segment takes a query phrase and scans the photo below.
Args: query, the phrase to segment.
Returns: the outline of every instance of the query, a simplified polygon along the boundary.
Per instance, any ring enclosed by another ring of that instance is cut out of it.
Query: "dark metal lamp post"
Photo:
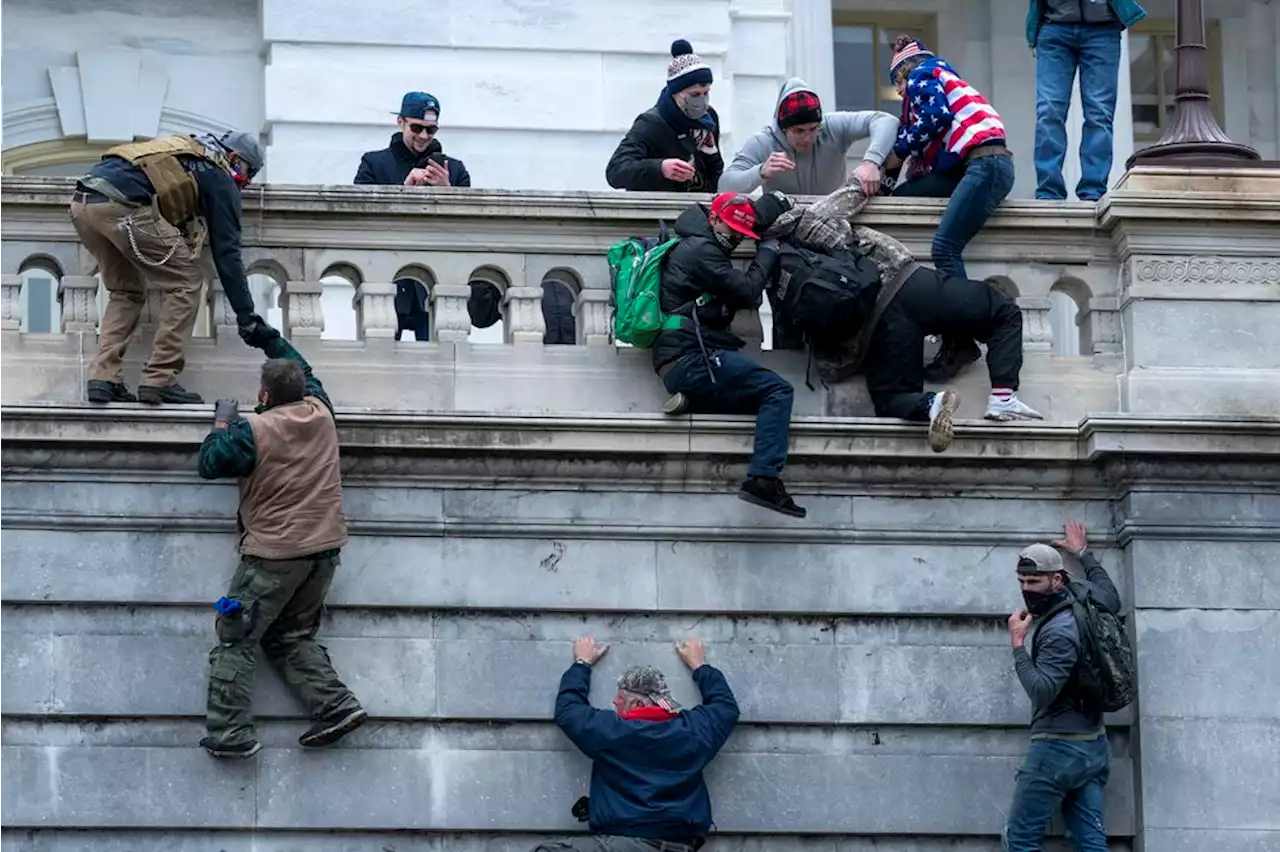
[[[1261,159],[1258,152],[1251,147],[1231,141],[1215,120],[1211,106],[1205,24],[1202,0],[1178,0],[1176,19],[1176,103],[1172,122],[1159,142],[1134,154],[1126,163],[1126,169],[1138,165],[1173,164],[1228,166]]]

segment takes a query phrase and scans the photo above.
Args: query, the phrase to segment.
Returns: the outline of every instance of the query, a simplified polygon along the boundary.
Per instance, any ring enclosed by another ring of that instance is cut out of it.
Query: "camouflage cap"
[[[617,689],[646,697],[656,705],[672,713],[679,711],[681,707],[674,699],[663,674],[657,667],[650,665],[639,665],[627,669],[617,682]]]

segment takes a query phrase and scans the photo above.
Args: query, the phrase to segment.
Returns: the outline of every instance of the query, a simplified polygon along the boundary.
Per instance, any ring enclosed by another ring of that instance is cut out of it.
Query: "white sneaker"
[[[984,417],[988,420],[1004,422],[1019,420],[1043,420],[1044,416],[1021,401],[1014,393],[1006,399],[1001,399],[990,395]]]
[[[676,392],[668,397],[663,406],[663,414],[670,416],[680,416],[688,412],[691,406],[687,396],[680,392]]]
[[[935,394],[931,403],[929,415],[930,419],[930,425],[928,437],[931,449],[935,452],[943,452],[952,444],[954,436],[953,418],[961,400],[959,393],[951,390],[945,390]]]

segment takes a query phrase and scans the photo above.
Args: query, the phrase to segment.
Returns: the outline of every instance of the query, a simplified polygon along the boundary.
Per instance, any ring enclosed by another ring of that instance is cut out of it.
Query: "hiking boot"
[[[935,394],[931,403],[929,413],[930,424],[928,436],[930,448],[935,452],[944,452],[952,443],[954,438],[953,417],[960,403],[960,396],[958,392],[947,390]]]
[[[120,381],[90,380],[87,383],[87,398],[90,403],[101,404],[116,402],[137,403],[137,399],[129,390],[125,383]]]
[[[750,476],[744,481],[738,494],[739,498],[750,503],[796,518],[804,518],[808,512],[803,508],[798,506],[788,494],[781,480],[775,477]]]
[[[140,386],[138,395],[139,401],[149,404],[203,404],[203,399],[199,394],[185,390],[177,381],[161,387],[144,385]]]
[[[946,382],[958,375],[981,356],[981,351],[975,342],[970,340],[958,345],[944,337],[942,345],[932,361],[926,366],[924,374],[926,381],[937,384]]]
[[[212,756],[218,758],[231,758],[246,759],[258,753],[261,749],[261,744],[256,740],[235,744],[221,744],[215,737],[207,736],[200,740],[199,745],[203,748]]]
[[[324,747],[334,743],[363,724],[367,719],[367,711],[360,707],[354,709],[339,711],[316,723],[299,738],[300,745],[307,747]]]
[[[691,404],[687,396],[680,392],[677,392],[668,397],[663,406],[663,414],[670,416],[679,416],[688,413],[691,407]]]
[[[989,398],[984,418],[988,420],[1004,422],[1018,420],[1044,420],[1043,415],[1019,400],[1015,392],[1007,397],[1001,398],[993,394]]]

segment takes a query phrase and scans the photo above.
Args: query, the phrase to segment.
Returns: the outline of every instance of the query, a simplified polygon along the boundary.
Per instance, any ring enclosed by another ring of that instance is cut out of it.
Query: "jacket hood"
[[[677,235],[683,238],[693,237],[697,236],[715,240],[715,236],[709,221],[709,215],[707,209],[701,204],[695,204],[681,213],[676,220],[674,230]]]
[[[938,56],[934,56],[926,59],[917,66],[911,73],[913,75],[919,72],[923,71],[931,75],[934,69],[940,68],[951,72],[956,73],[946,60]]]
[[[786,137],[778,122],[778,112],[782,102],[788,95],[801,91],[808,92],[818,97],[817,92],[798,77],[792,77],[785,81],[779,92],[772,115],[771,128],[780,138]]]

